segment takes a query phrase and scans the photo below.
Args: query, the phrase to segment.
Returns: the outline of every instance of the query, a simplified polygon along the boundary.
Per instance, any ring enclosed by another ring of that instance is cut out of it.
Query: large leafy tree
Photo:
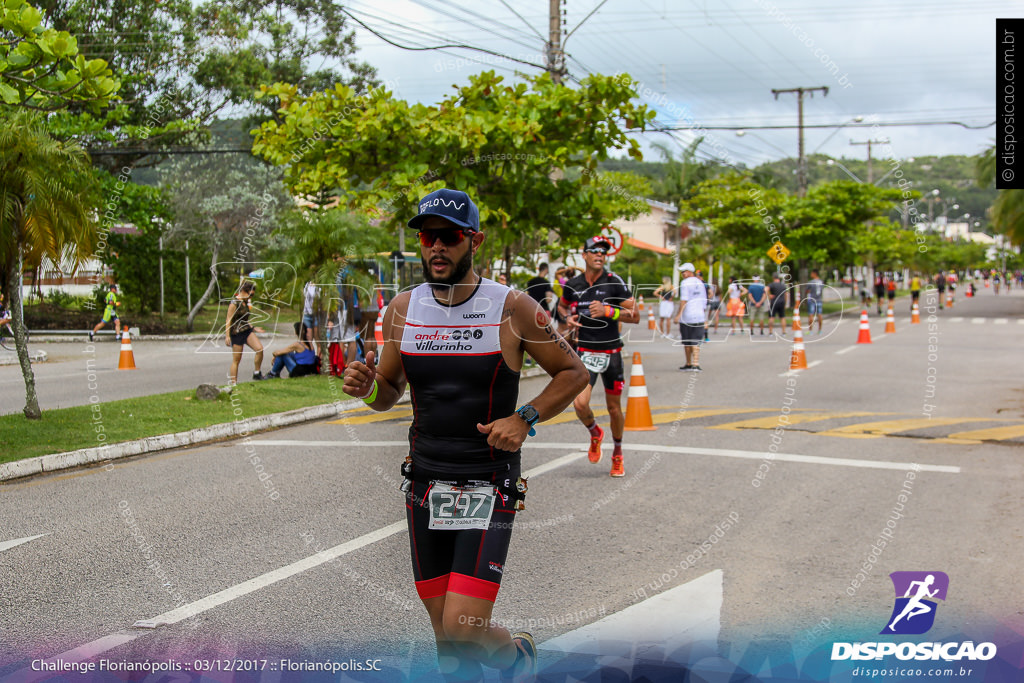
[[[989,211],[993,226],[996,231],[1005,235],[1016,245],[1024,245],[1024,190],[1000,190]],[[983,187],[990,187],[994,185],[996,177],[997,165],[994,145],[977,157],[976,166],[976,176],[978,184]]]
[[[170,240],[191,239],[205,244],[210,262],[207,288],[188,314],[187,325],[191,331],[196,316],[216,290],[220,277],[232,269],[240,269],[258,261],[258,252],[262,242],[278,224],[280,212],[290,209],[291,200],[286,194],[277,169],[268,166],[249,156],[228,159],[223,154],[179,158],[161,167],[161,184],[166,192],[174,223],[167,232]]]
[[[620,79],[597,75],[588,77],[576,89],[557,85],[545,74],[510,86],[492,72],[483,72],[436,105],[409,104],[380,89],[361,97],[354,89],[342,85],[304,97],[292,84],[276,84],[261,91],[279,103],[278,121],[266,121],[256,133],[254,152],[285,168],[285,181],[293,193],[323,200],[337,194],[349,208],[378,211],[384,226],[399,229],[416,210],[419,197],[442,185],[468,192],[480,206],[482,225],[490,230],[483,258],[502,256],[506,263],[542,247],[546,250],[577,248],[581,241],[618,216],[634,216],[648,209],[640,199],[648,183],[628,174],[599,173],[597,165],[614,149],[625,149],[631,156],[640,158],[639,144],[626,131],[644,129],[655,113],[633,102],[634,91]]]
[[[69,33],[45,25],[43,12],[24,0],[6,0],[0,6],[0,103],[46,111],[53,111],[65,108],[74,102],[87,102],[91,110],[97,111],[117,95],[120,84],[103,59],[88,59],[80,53],[77,39]]]
[[[27,347],[21,297],[23,269],[37,267],[44,257],[54,263],[76,268],[92,254],[97,235],[94,208],[99,203],[87,155],[76,144],[57,141],[47,132],[42,116],[28,110],[0,110],[0,257],[4,287],[9,297],[18,356],[26,388],[25,416],[30,419],[41,418]]]

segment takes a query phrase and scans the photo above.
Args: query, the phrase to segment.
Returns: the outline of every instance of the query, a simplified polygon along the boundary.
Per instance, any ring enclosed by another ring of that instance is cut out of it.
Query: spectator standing
[[[549,280],[549,267],[546,262],[542,262],[538,267],[537,275],[528,281],[526,290],[529,296],[539,303],[541,308],[550,315],[553,300],[556,294]]]
[[[306,339],[311,342],[315,351],[315,340],[319,338],[318,311],[318,300],[320,292],[319,288],[312,279],[304,285],[303,292],[303,303],[302,318],[301,322],[305,329]]]
[[[943,271],[939,271],[935,279],[935,285],[938,292],[939,306],[940,309],[944,308],[944,295],[947,283],[946,277]],[[996,293],[998,293],[998,285],[996,285]]]
[[[768,285],[769,305],[769,335],[774,334],[774,322],[776,318],[781,318],[781,330],[784,336],[786,329],[786,286],[781,280],[781,276],[776,272],[773,277],[773,282]]]
[[[263,355],[263,347],[256,333],[263,331],[251,325],[251,300],[255,287],[255,282],[245,280],[227,308],[226,345],[232,348],[232,361],[229,372],[228,377],[232,385],[237,384],[237,372],[244,348],[247,344],[255,352],[253,381],[264,380],[261,370]]]
[[[760,335],[764,335],[764,320],[767,313],[768,303],[767,290],[760,277],[755,275],[752,282],[747,289],[749,305],[750,333],[753,336],[755,324],[759,322],[760,326]]]
[[[824,286],[817,270],[811,270],[811,279],[808,283],[807,288],[808,330],[809,333],[814,325],[815,319],[817,319],[818,333],[821,334],[822,324],[823,292]]]
[[[664,277],[661,286],[654,290],[653,294],[659,298],[658,316],[659,322],[659,329],[662,335],[667,338],[671,338],[671,323],[675,308],[674,299],[675,292],[671,285],[671,279],[668,277]]]
[[[695,266],[688,262],[679,267],[684,278],[679,287],[680,309],[677,319],[679,325],[681,342],[684,347],[685,365],[678,368],[683,371],[700,372],[700,345],[705,334],[705,312],[708,307],[707,290],[704,283],[695,275]]]
[[[744,324],[742,319],[745,314],[745,308],[743,302],[743,297],[748,293],[747,289],[737,282],[736,277],[730,277],[730,281],[727,290],[728,297],[727,310],[727,314],[730,319],[730,334],[735,333],[738,321],[740,333],[744,332]]]

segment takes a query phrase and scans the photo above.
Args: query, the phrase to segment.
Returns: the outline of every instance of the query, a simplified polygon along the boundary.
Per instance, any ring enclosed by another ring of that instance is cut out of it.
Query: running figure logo
[[[890,574],[896,594],[895,604],[887,626],[879,633],[909,635],[924,634],[932,627],[937,609],[937,600],[945,600],[949,583],[949,576],[943,572],[935,571],[923,572],[903,571]]]

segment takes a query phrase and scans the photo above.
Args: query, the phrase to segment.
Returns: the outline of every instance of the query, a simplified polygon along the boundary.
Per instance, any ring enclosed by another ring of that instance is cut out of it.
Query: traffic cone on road
[[[862,311],[860,322],[859,332],[857,344],[871,344],[872,342],[870,332],[870,325],[867,311],[866,309]]]
[[[912,304],[912,315],[911,324],[920,324],[919,306],[916,302]]]
[[[642,295],[640,295],[639,298],[639,312],[641,313],[644,311],[645,307],[645,303]]]
[[[132,347],[128,330],[126,329],[123,333],[121,340],[121,346],[118,370],[132,370],[137,369],[134,360]]]
[[[954,306],[954,300],[953,296],[952,291],[947,291],[946,308],[952,309]]]
[[[653,307],[648,309],[648,330],[657,330],[657,325],[653,311]]]
[[[653,423],[648,395],[642,365],[640,352],[634,352],[632,360],[624,429],[628,431],[652,431],[657,429]]]
[[[374,337],[378,347],[378,357],[379,359],[380,350],[382,350],[384,341],[383,334],[383,324],[382,324],[387,305],[381,308],[374,326]]]
[[[794,340],[790,365],[790,370],[807,369],[807,364],[803,339],[802,328],[800,327],[799,318],[797,312],[793,330]]]
[[[886,326],[884,331],[886,334],[895,333],[896,331],[893,307],[890,305],[887,310]]]
[[[800,308],[800,300],[798,297],[795,302],[793,314],[793,330],[795,331],[801,329]]]

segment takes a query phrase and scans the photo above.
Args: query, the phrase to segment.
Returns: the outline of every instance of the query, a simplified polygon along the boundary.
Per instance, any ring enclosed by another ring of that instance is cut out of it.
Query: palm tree
[[[995,230],[1008,236],[1011,241],[1016,244],[1024,244],[1024,190],[1001,190],[989,211]],[[980,187],[991,187],[996,180],[997,164],[994,145],[977,157],[976,168],[976,177]]]
[[[95,183],[88,157],[78,145],[55,140],[46,130],[43,115],[27,110],[0,109],[0,260],[4,288],[11,303],[12,325],[26,390],[24,413],[28,419],[41,419],[32,370],[27,350],[22,300],[22,279],[24,270],[34,268],[46,257],[56,264],[71,264],[75,269],[91,255],[97,234],[94,197]]]

